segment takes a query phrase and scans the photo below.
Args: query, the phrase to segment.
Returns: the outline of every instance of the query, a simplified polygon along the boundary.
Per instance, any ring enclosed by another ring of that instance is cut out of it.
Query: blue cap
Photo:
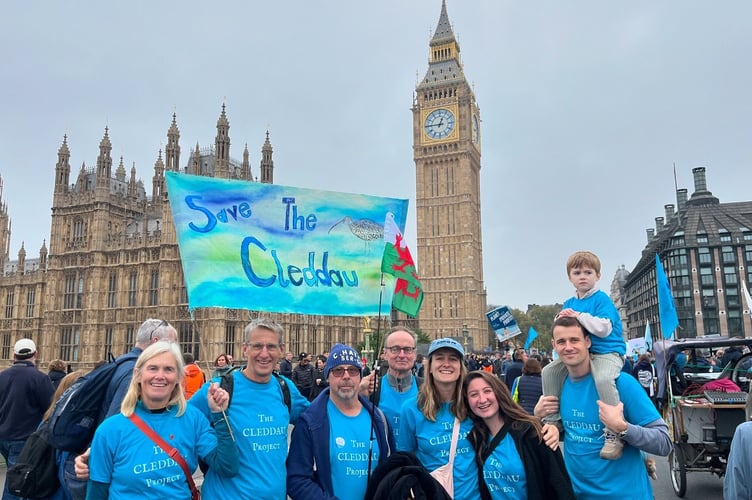
[[[428,354],[429,358],[436,350],[444,348],[449,348],[454,350],[458,352],[460,356],[464,358],[465,353],[463,348],[461,344],[455,340],[451,338],[443,338],[432,341],[429,347]]]

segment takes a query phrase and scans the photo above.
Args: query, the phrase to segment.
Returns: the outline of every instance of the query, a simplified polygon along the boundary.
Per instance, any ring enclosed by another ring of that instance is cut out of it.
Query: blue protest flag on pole
[[[671,293],[669,282],[658,254],[656,254],[656,275],[658,295],[659,311],[659,317],[662,334],[665,339],[671,339],[679,323],[678,317],[673,297]]]
[[[538,335],[537,331],[531,326],[529,329],[527,339],[523,349],[527,350],[529,348],[532,342]]]
[[[645,336],[645,342],[646,350],[651,351],[652,351],[652,347],[653,343],[651,331],[649,322],[646,323]]]

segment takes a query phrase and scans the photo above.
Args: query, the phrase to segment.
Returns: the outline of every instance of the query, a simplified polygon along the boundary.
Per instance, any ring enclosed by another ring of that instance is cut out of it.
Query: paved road
[[[687,490],[684,500],[710,500],[721,499],[723,496],[723,480],[715,475],[704,472],[689,472],[687,475]],[[671,484],[669,463],[667,457],[655,457],[657,464],[658,480],[653,482],[654,496],[656,500],[665,500],[678,499]]]

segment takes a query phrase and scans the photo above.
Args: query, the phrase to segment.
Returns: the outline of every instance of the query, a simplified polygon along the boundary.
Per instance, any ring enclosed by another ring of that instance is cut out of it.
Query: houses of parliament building
[[[15,261],[10,258],[11,222],[0,184],[0,339],[0,368],[10,362],[14,342],[27,336],[37,343],[41,365],[59,357],[77,369],[128,351],[133,346],[139,325],[147,318],[162,318],[176,327],[182,349],[203,360],[212,360],[222,352],[240,358],[243,328],[258,312],[214,307],[189,310],[178,245],[165,185],[165,171],[273,184],[274,174],[273,150],[267,131],[257,170],[252,168],[247,145],[239,162],[230,156],[230,124],[223,104],[213,146],[191,148],[187,155],[181,152],[179,123],[175,114],[167,128],[165,149],[159,152],[152,171],[150,191],[136,175],[135,166],[126,171],[122,157],[115,167],[109,129],[105,128],[95,165],[72,169],[68,138],[64,136],[51,174],[55,176],[49,240],[32,257],[22,245]],[[418,268],[425,290],[424,304],[417,321],[401,317],[381,318],[382,336],[390,320],[411,323],[432,338],[447,336],[458,338],[471,348],[488,344],[480,226],[480,118],[475,96],[464,75],[457,44],[443,1],[439,21],[429,47],[429,69],[415,90],[412,108],[418,232]],[[285,330],[286,351],[321,353],[337,342],[362,346],[366,334],[377,329],[375,318],[263,313],[278,321]]]

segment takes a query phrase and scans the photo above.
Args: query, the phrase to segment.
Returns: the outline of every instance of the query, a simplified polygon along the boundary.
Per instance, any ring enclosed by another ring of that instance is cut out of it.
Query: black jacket
[[[326,378],[324,378],[324,369],[314,368],[313,371],[313,377],[309,399],[311,401],[328,386],[328,382]],[[320,384],[315,383],[317,379],[320,379]]]
[[[313,381],[313,367],[310,363],[304,364],[306,365],[299,364],[293,369],[292,380],[296,385],[300,389],[310,389],[312,385]]]
[[[48,375],[38,370],[32,361],[14,361],[12,366],[0,372],[0,440],[7,441],[18,441],[27,439],[37,428],[44,413],[50,405],[54,390],[52,383]]]
[[[542,394],[542,380],[540,374],[534,375],[522,375],[519,380],[518,387],[518,403],[532,416],[534,408]]]
[[[522,361],[515,361],[507,366],[505,377],[505,381],[507,386],[511,390],[515,379],[522,374],[522,369],[524,365]]]
[[[499,434],[507,433],[512,436],[520,458],[524,466],[526,477],[528,500],[577,500],[560,450],[554,452],[543,443],[539,441],[534,429],[528,424],[523,424],[522,429],[515,429],[509,424],[505,424]],[[483,476],[483,468],[476,454],[476,463],[478,470],[481,499],[486,500],[491,498]],[[487,459],[493,449],[488,449],[483,456]],[[476,421],[476,425],[485,425]]]
[[[280,374],[288,378],[288,379],[292,379],[292,375],[293,367],[291,360],[283,359],[280,363]]]

